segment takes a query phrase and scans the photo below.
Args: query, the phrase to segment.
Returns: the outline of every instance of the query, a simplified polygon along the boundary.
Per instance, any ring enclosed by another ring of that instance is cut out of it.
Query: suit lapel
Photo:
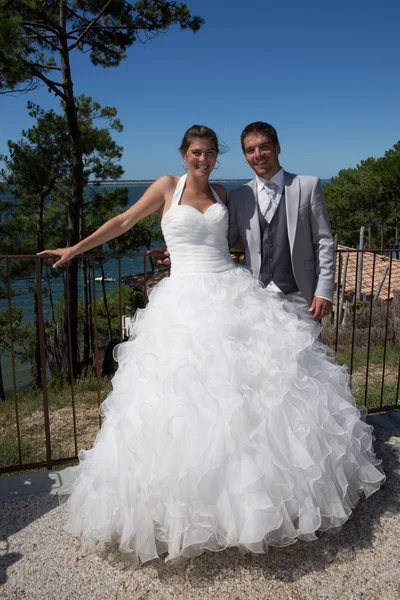
[[[288,235],[291,253],[293,250],[297,226],[298,214],[300,199],[300,191],[299,178],[285,171],[284,173],[285,191],[285,197],[287,221]]]
[[[258,214],[257,203],[257,182],[256,178],[248,183],[252,191],[253,202],[249,201],[246,205],[246,209],[248,210],[250,229],[256,245],[257,249],[260,249],[261,245],[261,241],[260,226]]]

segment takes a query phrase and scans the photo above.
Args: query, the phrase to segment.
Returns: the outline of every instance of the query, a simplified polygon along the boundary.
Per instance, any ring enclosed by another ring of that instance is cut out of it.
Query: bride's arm
[[[152,184],[138,201],[124,212],[111,219],[104,224],[92,234],[74,246],[65,248],[59,248],[55,250],[45,250],[37,255],[49,255],[56,260],[53,264],[54,267],[58,267],[74,257],[121,235],[125,233],[142,219],[159,210],[163,207],[168,191],[174,187],[174,178],[171,176],[163,176]]]

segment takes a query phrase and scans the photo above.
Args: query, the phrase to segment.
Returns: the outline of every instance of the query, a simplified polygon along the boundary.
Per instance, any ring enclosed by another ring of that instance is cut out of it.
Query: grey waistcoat
[[[285,205],[285,197],[283,193],[278,206],[270,223],[268,223],[258,207],[258,211],[261,233],[261,238],[262,242],[261,246],[262,256],[261,268],[259,277],[262,283],[266,286],[272,281],[280,288],[285,295],[299,291],[293,274],[288,236],[286,210]]]

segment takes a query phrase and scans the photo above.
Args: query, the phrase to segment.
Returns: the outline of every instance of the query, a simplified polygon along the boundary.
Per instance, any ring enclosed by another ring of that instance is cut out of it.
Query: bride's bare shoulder
[[[156,180],[153,185],[156,184],[159,189],[163,189],[164,191],[168,191],[171,189],[175,189],[177,185],[180,178],[179,176],[167,175],[163,175]]]
[[[152,184],[156,193],[160,194],[163,197],[168,209],[171,200],[173,196],[179,181],[180,177],[176,176],[168,175],[164,175],[159,178]]]

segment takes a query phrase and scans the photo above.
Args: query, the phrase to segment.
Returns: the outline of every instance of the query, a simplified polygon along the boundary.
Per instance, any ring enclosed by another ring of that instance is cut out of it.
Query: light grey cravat
[[[264,184],[268,191],[272,191],[274,195],[279,190],[278,185],[271,181],[266,181],[265,184]]]
[[[277,207],[279,203],[280,196],[279,195],[279,186],[271,181],[266,181],[264,185],[265,187],[265,191],[267,195],[268,199],[267,205],[263,213],[267,221],[270,223],[274,215]]]

